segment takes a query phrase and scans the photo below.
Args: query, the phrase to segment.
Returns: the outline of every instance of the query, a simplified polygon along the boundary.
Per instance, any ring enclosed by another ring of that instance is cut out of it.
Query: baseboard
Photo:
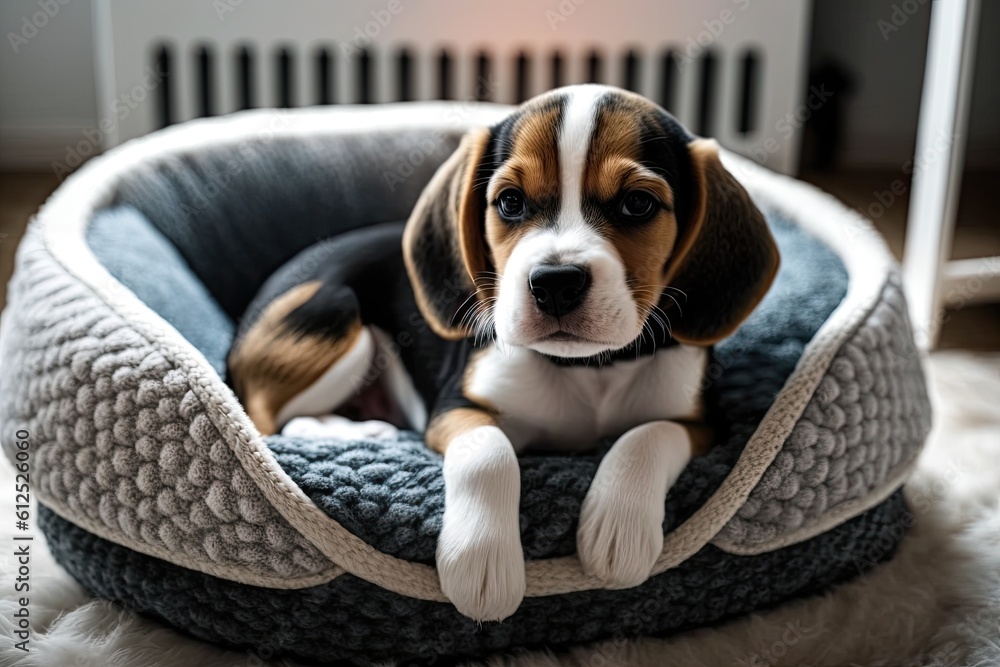
[[[93,123],[69,120],[56,123],[31,125],[4,125],[0,127],[0,169],[9,170],[17,169],[32,170],[58,170],[59,165],[72,171],[85,158],[97,153],[101,149],[89,139],[85,133],[95,127]]]
[[[971,143],[966,148],[966,165],[968,169],[985,170],[1000,169],[1000,136],[981,139],[973,139]]]
[[[841,150],[839,162],[841,166],[848,168],[882,169],[902,171],[911,167],[910,162],[914,159],[915,143],[915,135],[899,133],[900,134],[874,134],[866,136],[857,135],[849,139]],[[968,169],[979,170],[988,170],[1000,168],[1000,136],[972,138],[966,146],[965,164]]]

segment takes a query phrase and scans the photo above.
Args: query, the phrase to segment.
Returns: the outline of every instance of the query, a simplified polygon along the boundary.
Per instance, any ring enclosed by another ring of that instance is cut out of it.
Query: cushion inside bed
[[[716,444],[707,455],[691,461],[666,500],[665,531],[675,527],[701,506],[724,479],[801,356],[804,347],[844,297],[849,278],[837,255],[797,226],[771,211],[764,211],[782,252],[782,265],[773,287],[758,308],[734,335],[716,345],[705,388],[710,420],[716,425]],[[409,560],[432,562],[444,504],[441,458],[423,446],[417,434],[405,433],[399,441],[348,442],[269,437],[265,440],[282,467],[318,506],[352,532],[385,553]],[[230,298],[229,308],[218,302],[220,292],[205,284],[195,266],[204,260],[200,251],[179,252],[172,234],[161,234],[140,207],[118,206],[97,213],[88,230],[88,243],[109,271],[198,348],[217,371],[222,369],[233,331],[232,310],[239,299]],[[529,455],[522,457],[521,527],[523,548],[528,559],[573,554],[576,524],[581,504],[603,451],[573,456]],[[255,245],[246,258],[232,258],[233,246],[227,250],[235,266],[254,266],[261,248]],[[217,272],[226,270],[225,262],[216,261]]]
[[[266,132],[204,150],[166,156],[137,167],[115,188],[114,205],[132,205],[174,245],[216,301],[231,318],[239,318],[266,279],[283,263],[318,240],[368,224],[405,220],[432,173],[457,147],[461,131],[429,129],[387,130],[328,135],[274,136]],[[274,122],[278,127],[286,123],[277,113]]]
[[[140,212],[129,205],[99,212],[87,230],[87,240],[109,272],[129,288],[140,300],[149,305],[202,353],[220,375],[225,375],[225,359],[234,335],[234,323],[222,310],[203,284],[190,270],[174,245],[146,220]]]

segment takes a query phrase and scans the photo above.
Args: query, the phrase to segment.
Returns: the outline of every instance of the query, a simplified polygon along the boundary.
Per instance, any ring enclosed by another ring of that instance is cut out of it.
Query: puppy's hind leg
[[[237,339],[228,359],[230,374],[237,394],[257,428],[265,435],[276,433],[286,421],[297,416],[330,413],[349,398],[363,385],[375,348],[370,332],[360,322],[358,300],[350,288],[316,280],[300,284],[286,291],[268,305],[253,324]]]

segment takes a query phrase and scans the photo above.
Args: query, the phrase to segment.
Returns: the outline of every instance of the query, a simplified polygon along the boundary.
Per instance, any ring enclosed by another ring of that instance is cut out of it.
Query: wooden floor
[[[853,208],[861,210],[872,219],[898,258],[902,255],[906,218],[909,200],[909,180],[899,172],[861,171],[827,173],[805,173],[801,178],[831,193]],[[28,221],[58,184],[56,177],[49,173],[0,172],[0,306],[6,302],[6,287],[12,271],[14,253]],[[974,172],[965,175],[953,258],[966,258],[1000,254],[1000,220],[992,197],[1000,183],[1000,174],[993,172]],[[946,349],[1000,350],[1000,304],[988,304],[949,311],[941,335],[939,348]],[[890,200],[893,182],[901,179],[906,191]]]
[[[58,184],[57,178],[51,173],[21,173],[0,171],[0,305],[5,305],[7,285],[12,272],[15,252],[28,221]]]

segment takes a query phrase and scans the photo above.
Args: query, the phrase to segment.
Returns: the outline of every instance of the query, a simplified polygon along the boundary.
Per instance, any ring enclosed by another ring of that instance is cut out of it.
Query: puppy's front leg
[[[427,430],[427,441],[432,448],[444,454],[445,508],[442,529],[437,543],[436,560],[442,591],[462,614],[478,621],[501,620],[515,613],[523,598],[525,587],[525,568],[519,528],[520,473],[517,459],[510,441],[489,413],[477,409],[457,408],[435,418]]]
[[[665,496],[692,456],[692,443],[687,428],[673,422],[657,421],[635,427],[620,437],[603,459],[583,503],[577,537],[577,550],[584,570],[614,588],[627,588],[642,584],[648,577],[663,548],[663,528]]]

